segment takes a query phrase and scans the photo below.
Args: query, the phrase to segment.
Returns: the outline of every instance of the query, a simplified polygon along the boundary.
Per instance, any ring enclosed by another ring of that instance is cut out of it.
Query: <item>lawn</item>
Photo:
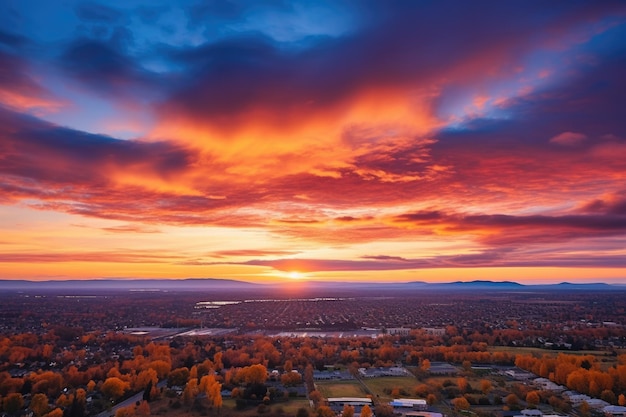
[[[325,398],[342,397],[363,397],[369,393],[364,391],[358,381],[351,380],[349,381],[318,382],[317,381],[316,387]]]
[[[383,377],[379,378],[364,378],[363,381],[375,397],[389,401],[392,399],[388,393],[385,393],[385,390],[389,391],[395,388],[400,388],[402,397],[415,397],[414,390],[419,383],[414,377]]]

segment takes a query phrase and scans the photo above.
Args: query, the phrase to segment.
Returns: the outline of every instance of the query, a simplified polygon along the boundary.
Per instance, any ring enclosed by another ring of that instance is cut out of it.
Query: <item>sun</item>
[[[287,273],[287,277],[294,280],[299,280],[305,278],[305,275],[297,271],[291,271]]]

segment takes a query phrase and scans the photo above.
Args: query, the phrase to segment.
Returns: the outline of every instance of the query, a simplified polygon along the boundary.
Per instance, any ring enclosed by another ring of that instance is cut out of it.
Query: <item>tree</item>
[[[519,404],[519,398],[514,394],[509,394],[505,399],[505,404],[510,407],[508,408],[514,409],[512,408],[517,408]]]
[[[463,410],[468,410],[470,409],[470,405],[467,399],[463,397],[460,397],[453,399],[451,403],[456,408],[454,409],[458,411]]]
[[[199,391],[197,383],[197,379],[190,379],[185,388],[182,395],[183,403],[188,406],[191,406],[195,400],[196,396],[198,395]]]
[[[45,414],[49,411],[48,401],[48,397],[42,393],[37,394],[33,395],[29,407],[37,417],[39,417]]]
[[[485,379],[482,379],[480,382],[480,388],[484,395],[487,395],[492,388],[492,385],[490,381]]]
[[[110,377],[105,380],[102,386],[101,390],[104,395],[110,399],[115,400],[123,396],[126,391],[130,388],[129,383],[123,381],[117,377]]]
[[[437,398],[434,394],[430,393],[429,395],[428,393],[426,400],[428,405],[432,405],[436,403],[437,402]]]
[[[369,405],[368,406],[367,404],[363,406],[361,410],[361,417],[372,417],[372,411]]]
[[[133,417],[136,415],[135,412],[135,405],[128,405],[130,406],[120,408],[116,411],[115,416],[116,417]]]
[[[91,380],[87,383],[87,391],[91,392],[95,389],[96,385],[95,381]]]
[[[154,360],[156,361],[152,361],[149,365],[149,368],[154,369],[160,379],[165,378],[165,376],[169,373],[171,369],[171,365],[170,363],[163,360]]]
[[[298,385],[302,383],[302,377],[299,373],[290,371],[285,373],[281,375],[281,383],[285,386],[293,386]]]
[[[618,398],[618,405],[622,406],[626,406],[626,396],[624,394],[620,394]]]
[[[536,408],[540,401],[540,397],[538,392],[536,391],[530,391],[526,396],[526,401],[531,408]]]
[[[614,392],[610,390],[606,389],[608,390],[603,390],[600,396],[601,399],[611,404],[615,404],[616,401],[616,397]]]
[[[463,393],[467,390],[468,383],[466,378],[462,377],[458,378],[457,379],[457,385],[460,391]]]
[[[354,407],[347,404],[345,404],[343,408],[342,415],[342,417],[353,417],[355,412]]]
[[[150,417],[151,413],[150,412],[150,406],[148,402],[146,401],[142,401],[140,405],[136,408],[135,412],[137,416]]]
[[[154,387],[158,381],[157,373],[153,368],[149,368],[140,372],[137,376],[135,380],[134,386],[134,390],[137,391],[144,389],[149,384]]]
[[[21,409],[24,405],[24,400],[22,394],[18,393],[9,393],[3,400],[4,411],[8,412],[10,414],[15,413]]]
[[[423,359],[421,365],[421,370],[425,372],[429,371],[431,364],[430,360],[426,359]]]
[[[185,367],[183,367],[172,370],[168,376],[167,383],[168,387],[177,386],[184,387],[188,381],[190,377],[190,373],[189,369]]]
[[[336,417],[336,416],[335,412],[330,409],[330,407],[323,405],[325,406],[320,406],[317,410],[317,416],[320,417]],[[371,416],[366,416],[369,417]]]
[[[242,378],[246,384],[264,384],[267,379],[267,368],[260,364],[256,364],[244,368],[240,371]]]
[[[380,404],[375,407],[375,413],[374,413],[376,417],[393,417],[394,415],[394,411],[393,407],[387,404]]]
[[[315,405],[317,405],[321,402],[323,397],[322,396],[320,392],[316,390],[314,390],[309,393],[309,399],[314,402]]]
[[[44,417],[63,417],[63,410],[60,408],[55,408],[55,409],[45,415]]]

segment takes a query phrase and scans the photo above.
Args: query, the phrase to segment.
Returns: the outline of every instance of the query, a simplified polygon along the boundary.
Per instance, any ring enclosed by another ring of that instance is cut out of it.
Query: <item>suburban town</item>
[[[3,416],[214,416],[385,417],[398,416],[417,417],[468,416],[491,417],[594,416],[623,417],[626,410],[626,299],[623,292],[461,292],[365,295],[354,294],[340,297],[302,295],[298,298],[245,298],[230,292],[152,292],[120,291],[91,295],[38,291],[0,295],[2,306],[0,325],[0,393]]]

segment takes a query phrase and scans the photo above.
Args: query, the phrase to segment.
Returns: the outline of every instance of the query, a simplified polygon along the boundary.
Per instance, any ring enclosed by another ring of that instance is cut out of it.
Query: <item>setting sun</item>
[[[307,277],[303,274],[297,271],[292,271],[287,274],[287,277],[291,279],[298,280],[306,278]]]

